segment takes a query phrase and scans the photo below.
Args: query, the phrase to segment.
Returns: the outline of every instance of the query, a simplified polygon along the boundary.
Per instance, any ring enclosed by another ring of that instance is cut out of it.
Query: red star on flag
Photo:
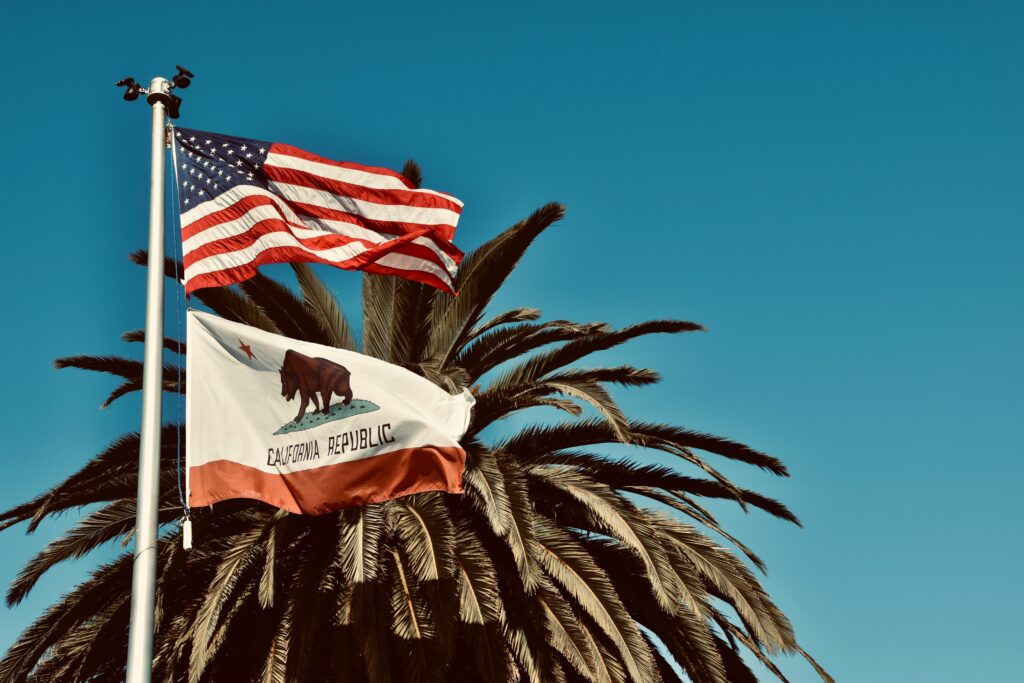
[[[239,348],[247,355],[251,361],[254,357],[253,353],[250,346],[246,344],[241,340],[239,339],[240,344]]]

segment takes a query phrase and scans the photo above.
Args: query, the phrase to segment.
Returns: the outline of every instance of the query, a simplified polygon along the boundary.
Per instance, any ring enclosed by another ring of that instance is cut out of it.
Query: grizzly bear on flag
[[[301,422],[311,399],[316,409],[314,412],[328,413],[333,393],[343,397],[343,406],[352,402],[353,395],[350,384],[351,374],[344,366],[323,358],[313,358],[293,350],[287,350],[280,372],[283,396],[290,402],[298,392],[301,400],[298,414],[293,422]],[[322,409],[316,395],[319,391],[322,399]]]

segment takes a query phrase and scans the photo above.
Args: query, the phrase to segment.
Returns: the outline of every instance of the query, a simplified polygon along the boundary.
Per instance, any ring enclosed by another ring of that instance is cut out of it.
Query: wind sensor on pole
[[[115,85],[124,88],[123,99],[134,102],[143,93],[152,109],[150,209],[142,416],[140,435],[138,487],[131,603],[126,678],[126,683],[150,683],[152,672],[152,650],[156,579],[159,488],[159,465],[161,445],[164,250],[165,131],[166,118],[179,118],[182,99],[171,91],[189,87],[194,74],[177,65],[177,74],[169,81],[162,77],[155,77],[146,89],[130,77],[119,80]]]
[[[177,119],[180,114],[181,97],[170,92],[176,89],[184,89],[190,86],[194,74],[180,65],[176,65],[177,73],[169,82],[165,79],[159,77],[154,79],[148,89],[144,88],[131,77],[127,77],[116,82],[114,86],[126,88],[122,98],[127,101],[134,101],[142,94],[147,94],[147,102],[152,105],[160,101],[166,108],[167,116],[172,119]]]

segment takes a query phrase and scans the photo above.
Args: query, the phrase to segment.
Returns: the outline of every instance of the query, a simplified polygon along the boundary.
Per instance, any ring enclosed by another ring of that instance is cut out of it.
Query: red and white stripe
[[[281,262],[317,262],[348,269],[400,276],[453,293],[455,273],[463,255],[451,242],[463,205],[457,198],[431,190],[414,188],[406,178],[390,170],[327,160],[289,145],[272,144],[262,170],[269,182],[270,191],[251,185],[239,185],[181,214],[186,293],[212,286],[227,286],[253,277],[259,265]]]

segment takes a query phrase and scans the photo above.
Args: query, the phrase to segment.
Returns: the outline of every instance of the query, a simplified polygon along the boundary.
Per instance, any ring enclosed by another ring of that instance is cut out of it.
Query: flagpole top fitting
[[[163,77],[156,77],[151,82],[147,96],[147,101],[151,106],[158,102],[162,103],[166,108],[168,117],[172,119],[178,118],[180,114],[180,110],[181,98],[171,93],[174,86]]]
[[[133,101],[137,99],[140,93],[145,91],[140,84],[137,83],[133,77],[126,77],[116,82],[114,87],[125,87],[125,91],[122,98],[128,101]]]
[[[164,105],[169,118],[176,120],[180,115],[181,98],[171,92],[176,89],[185,89],[191,84],[194,74],[180,65],[176,65],[177,73],[170,81],[162,77],[157,77],[152,80],[148,89],[143,87],[131,77],[124,78],[116,82],[114,86],[126,88],[122,97],[127,101],[134,101],[142,94],[147,94],[146,100],[151,106],[158,102]]]

